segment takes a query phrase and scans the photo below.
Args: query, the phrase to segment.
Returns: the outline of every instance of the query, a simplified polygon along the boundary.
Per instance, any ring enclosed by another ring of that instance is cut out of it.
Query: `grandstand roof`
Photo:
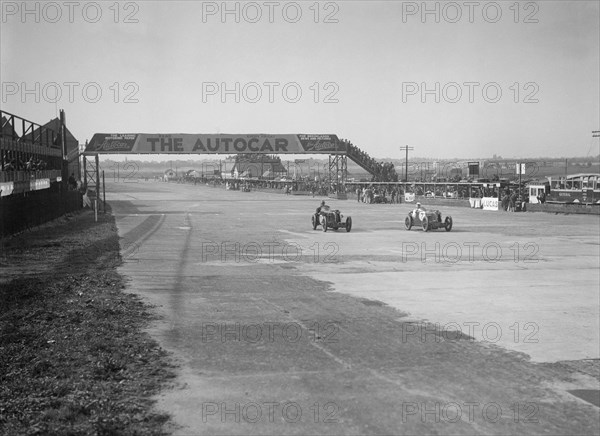
[[[10,124],[5,116],[2,116],[1,120],[2,130],[2,136],[4,137],[19,138],[19,136],[14,130],[11,124]]]
[[[67,152],[68,152],[74,149],[78,149],[79,145],[79,142],[65,126],[66,136],[67,148]],[[54,118],[41,127],[44,129],[48,129],[52,130],[58,134],[60,130],[60,122],[59,118]],[[38,135],[40,128],[34,130],[34,135],[36,136]]]

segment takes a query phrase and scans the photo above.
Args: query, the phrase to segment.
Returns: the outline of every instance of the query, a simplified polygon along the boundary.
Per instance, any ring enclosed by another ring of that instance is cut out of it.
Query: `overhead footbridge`
[[[150,134],[140,133],[122,134],[96,133],[86,146],[85,155],[114,154],[258,154],[329,154],[329,170],[331,183],[344,184],[347,178],[347,158],[349,158],[375,178],[380,174],[382,165],[348,141],[339,139],[337,135],[329,134]]]

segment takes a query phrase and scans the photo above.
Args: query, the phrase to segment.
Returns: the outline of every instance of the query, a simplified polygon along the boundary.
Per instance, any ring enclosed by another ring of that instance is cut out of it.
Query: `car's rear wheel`
[[[453,225],[453,221],[451,217],[449,216],[447,216],[445,220],[445,229],[447,232],[451,231]]]
[[[313,216],[312,214],[312,222],[313,230],[316,230],[318,224],[316,219],[314,214]]]
[[[427,232],[429,229],[429,224],[428,217],[424,217],[422,221],[422,227],[423,231]]]
[[[412,226],[413,226],[413,222],[412,217],[408,216],[405,219],[405,226],[406,230],[411,230]]]
[[[352,221],[351,217],[347,217],[346,220],[346,231],[349,232],[351,231],[352,225]]]

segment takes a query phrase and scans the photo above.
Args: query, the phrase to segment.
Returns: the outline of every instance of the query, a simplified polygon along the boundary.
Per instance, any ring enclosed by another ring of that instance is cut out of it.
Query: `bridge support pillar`
[[[347,156],[342,154],[337,154],[335,155],[329,155],[329,178],[330,184],[333,188],[335,197],[339,199],[347,199],[345,188],[347,177]]]
[[[92,202],[92,206],[95,199],[100,203],[100,192],[103,180],[100,171],[99,158],[99,154],[88,154],[83,156],[84,180],[84,185],[86,188],[85,194],[87,194]]]

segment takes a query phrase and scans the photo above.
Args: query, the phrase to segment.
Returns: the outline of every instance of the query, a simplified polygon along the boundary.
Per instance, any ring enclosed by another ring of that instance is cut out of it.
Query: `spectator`
[[[514,212],[517,210],[515,209],[517,198],[518,198],[517,193],[518,192],[514,191],[513,192],[509,198],[509,210],[510,212]]]
[[[74,176],[74,173],[71,173],[68,180],[68,189],[71,190],[76,190],[77,188],[77,183]]]
[[[508,210],[509,202],[509,197],[507,193],[505,193],[501,200],[501,206],[504,211],[506,211]]]

